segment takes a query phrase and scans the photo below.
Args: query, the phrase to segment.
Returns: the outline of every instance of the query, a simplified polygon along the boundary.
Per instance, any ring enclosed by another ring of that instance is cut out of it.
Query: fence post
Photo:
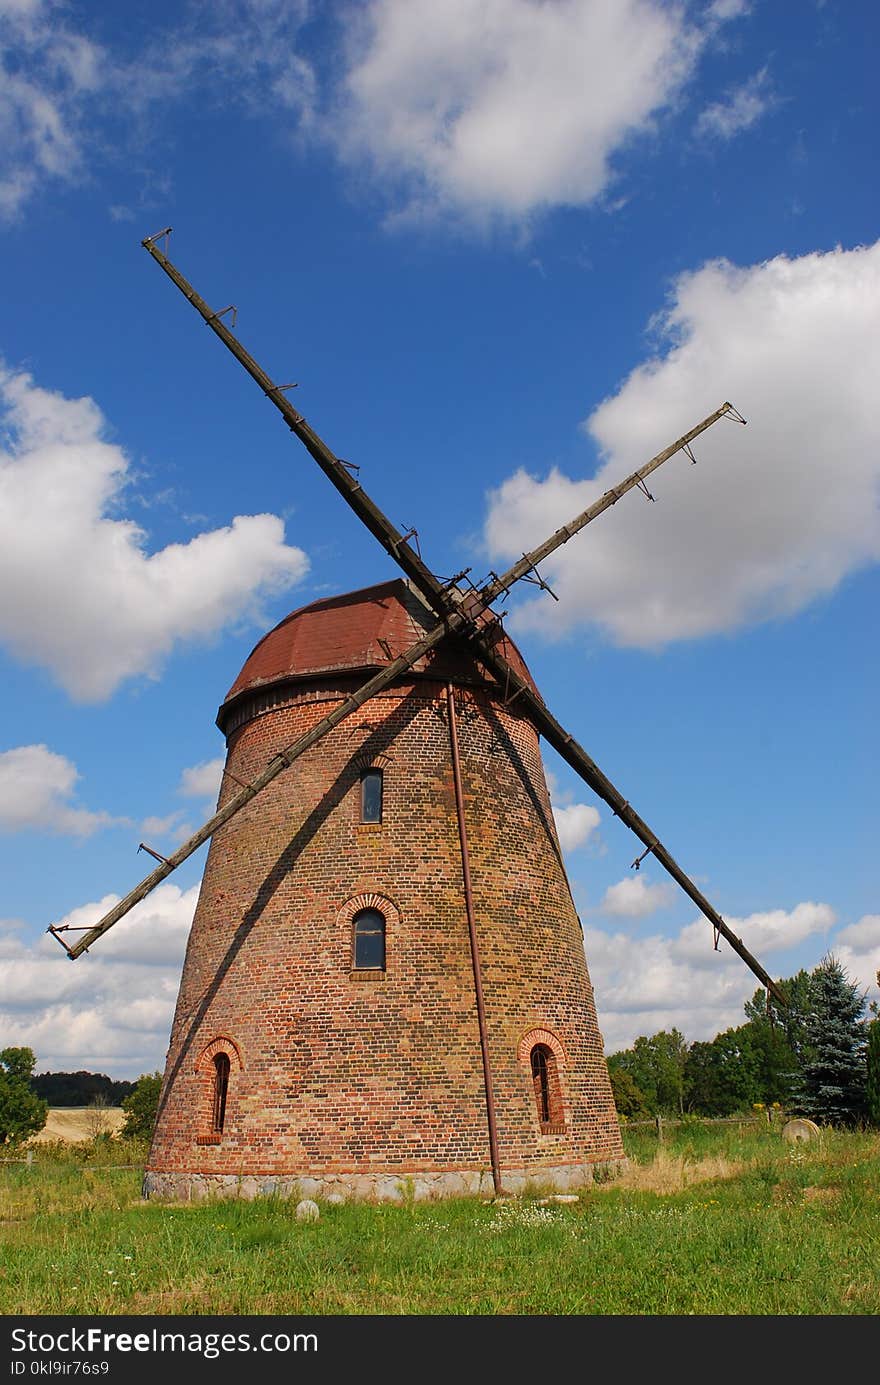
[[[663,1144],[663,1122],[661,1114],[658,1113],[656,1117],[656,1124],[658,1143]]]
[[[32,1167],[33,1161],[33,1150],[29,1148],[26,1153],[26,1163],[28,1168]]]

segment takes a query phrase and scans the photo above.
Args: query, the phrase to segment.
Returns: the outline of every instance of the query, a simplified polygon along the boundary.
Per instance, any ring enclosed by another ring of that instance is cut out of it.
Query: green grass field
[[[323,1206],[317,1222],[296,1221],[295,1199],[174,1204],[141,1201],[141,1168],[113,1168],[120,1162],[140,1163],[145,1152],[106,1138],[85,1146],[42,1145],[31,1164],[0,1164],[0,1311],[8,1315],[82,1314],[249,1315],[874,1315],[880,1312],[880,1134],[825,1131],[817,1142],[791,1146],[775,1130],[756,1122],[738,1126],[696,1122],[669,1130],[661,1147],[650,1130],[624,1133],[632,1169],[622,1181],[594,1186],[574,1204],[542,1203],[539,1196],[488,1201],[463,1198],[433,1203]]]

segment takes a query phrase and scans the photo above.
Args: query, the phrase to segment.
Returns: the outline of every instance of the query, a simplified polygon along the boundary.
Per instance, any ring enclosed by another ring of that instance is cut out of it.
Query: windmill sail
[[[644,487],[645,478],[681,450],[691,457],[690,442],[722,418],[745,422],[728,401],[523,557],[500,576],[494,574],[481,589],[465,590],[439,580],[353,476],[349,465],[336,456],[286,398],[285,386],[278,387],[156,244],[159,235],[141,243],[266,394],[348,504],[396,562],[439,619],[434,628],[338,706],[304,736],[271,761],[264,771],[230,801],[71,947],[61,938],[65,926],[49,927],[73,959],[84,952],[286,768],[350,714],[401,675],[443,639],[465,640],[472,651],[528,713],[540,734],[629,827],[782,1006],[786,1003],[782,992],[638,814],[577,741],[561,725],[501,652],[500,623],[488,610],[493,600],[536,571],[536,566],[634,487]]]

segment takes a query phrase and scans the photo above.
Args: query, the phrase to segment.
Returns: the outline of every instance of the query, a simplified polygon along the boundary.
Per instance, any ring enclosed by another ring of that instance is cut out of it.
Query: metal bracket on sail
[[[651,853],[657,844],[656,840],[646,847],[646,848],[631,864],[631,868],[634,868],[637,872],[640,868],[640,865],[647,855]]]
[[[146,852],[158,861],[168,864],[168,859],[144,843],[140,843],[137,849],[138,853],[142,850]]]
[[[222,319],[228,313],[232,312],[232,326],[235,327],[237,320],[237,307],[231,303],[227,307],[212,314],[206,319],[206,324]]]
[[[142,243],[145,248],[149,248],[161,239],[164,239],[164,248],[163,253],[167,255],[168,241],[173,228],[169,226],[151,236],[145,239]]]
[[[531,567],[521,574],[521,580],[532,584],[549,593],[554,600],[558,602],[559,598],[543,578],[540,573],[537,565],[533,564]],[[523,557],[527,559],[528,555],[524,553]]]

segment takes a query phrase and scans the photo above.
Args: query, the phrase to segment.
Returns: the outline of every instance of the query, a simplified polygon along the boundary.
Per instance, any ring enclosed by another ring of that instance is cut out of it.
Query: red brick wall
[[[412,1172],[489,1167],[485,1097],[443,684],[424,680],[387,690],[311,749],[218,832],[212,841],[183,971],[150,1170],[228,1174],[291,1174],[319,1171]],[[622,1150],[579,926],[562,866],[535,732],[530,723],[479,691],[458,689],[458,731],[501,1166],[533,1170],[621,1158]],[[231,736],[227,769],[245,784],[355,685],[341,680],[287,690],[287,700],[238,727]],[[562,1134],[541,1134],[529,1064],[532,1030],[555,1056],[566,1128]],[[387,960],[384,976],[351,976],[351,918],[366,903],[385,912]],[[226,1120],[220,1143],[209,1143],[214,1054],[222,1049],[231,1058]],[[360,771],[370,761],[385,769],[382,825],[360,823]],[[227,776],[220,803],[240,787]]]

